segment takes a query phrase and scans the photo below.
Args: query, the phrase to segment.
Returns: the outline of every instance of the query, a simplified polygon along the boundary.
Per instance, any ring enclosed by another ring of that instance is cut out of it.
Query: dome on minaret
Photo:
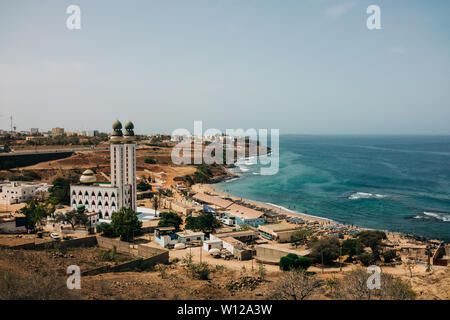
[[[134,128],[134,124],[130,121],[128,121],[125,125],[125,129],[128,130],[133,130]]]
[[[114,130],[120,130],[122,129],[122,125],[120,121],[118,120],[117,120],[113,123],[112,128]]]
[[[125,125],[125,132],[124,134],[125,140],[130,141],[135,139],[134,134],[134,126],[132,122],[130,121],[128,121]]]
[[[120,142],[121,139],[123,135],[122,130],[122,125],[120,121],[118,120],[117,120],[112,124],[113,131],[111,135],[111,141],[116,142]]]

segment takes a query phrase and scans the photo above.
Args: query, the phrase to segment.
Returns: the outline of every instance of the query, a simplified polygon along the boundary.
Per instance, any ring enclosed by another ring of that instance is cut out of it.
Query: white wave
[[[436,219],[441,220],[445,222],[450,222],[450,215],[448,214],[432,212],[424,212],[424,215],[432,217]]]
[[[366,199],[377,198],[379,199],[387,197],[385,196],[387,195],[369,193],[363,192],[356,192],[348,197],[349,200]]]
[[[240,179],[238,178],[231,178],[233,179],[226,180],[224,181],[228,183],[229,182],[234,181]]]

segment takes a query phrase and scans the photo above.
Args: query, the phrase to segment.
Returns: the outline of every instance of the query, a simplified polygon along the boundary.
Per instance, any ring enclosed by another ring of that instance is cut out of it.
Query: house
[[[277,224],[268,224],[262,225],[258,227],[258,233],[263,237],[270,240],[275,240],[279,242],[290,242],[292,236],[294,232],[298,230],[298,227],[285,224],[279,223]]]
[[[154,240],[164,248],[173,246],[178,243],[183,243],[188,244],[195,241],[204,241],[204,232],[195,232],[191,230],[186,230],[181,232],[175,233],[175,227],[159,227],[155,229]]]
[[[247,225],[251,226],[256,227],[265,223],[264,217],[264,213],[260,211],[240,205],[234,204],[226,209],[225,216],[234,217],[237,226],[243,225]]]
[[[28,230],[26,228],[26,223],[25,216],[22,214],[12,214],[9,216],[4,216],[0,217],[0,233],[5,233],[9,234],[18,233],[24,233]]]
[[[226,231],[218,233],[216,229],[216,233],[210,235],[210,239],[214,240],[221,239],[228,237],[231,237],[245,243],[247,243],[251,242],[257,238],[257,234],[256,232],[251,230],[231,231]],[[224,229],[226,228],[221,228]]]
[[[218,239],[214,239],[216,240],[207,240],[203,242],[203,250],[207,252],[212,249],[217,249],[221,250],[223,246],[222,244],[222,240]]]

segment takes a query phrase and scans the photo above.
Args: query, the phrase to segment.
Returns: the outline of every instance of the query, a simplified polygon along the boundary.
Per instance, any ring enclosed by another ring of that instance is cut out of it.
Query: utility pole
[[[322,271],[322,275],[324,272],[324,268],[323,253],[323,248],[321,248],[321,261]]]

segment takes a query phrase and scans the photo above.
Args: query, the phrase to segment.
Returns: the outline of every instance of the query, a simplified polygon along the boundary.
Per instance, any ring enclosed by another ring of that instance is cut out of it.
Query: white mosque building
[[[86,211],[99,214],[99,219],[106,220],[110,220],[112,213],[123,207],[130,208],[136,211],[136,148],[133,122],[128,121],[125,125],[125,134],[122,133],[122,124],[117,119],[112,126],[113,130],[111,137],[110,153],[111,167],[110,183],[97,182],[93,170],[85,170],[80,178],[79,184],[71,185],[70,189],[71,199],[71,207],[75,209],[80,206],[84,206]]]

